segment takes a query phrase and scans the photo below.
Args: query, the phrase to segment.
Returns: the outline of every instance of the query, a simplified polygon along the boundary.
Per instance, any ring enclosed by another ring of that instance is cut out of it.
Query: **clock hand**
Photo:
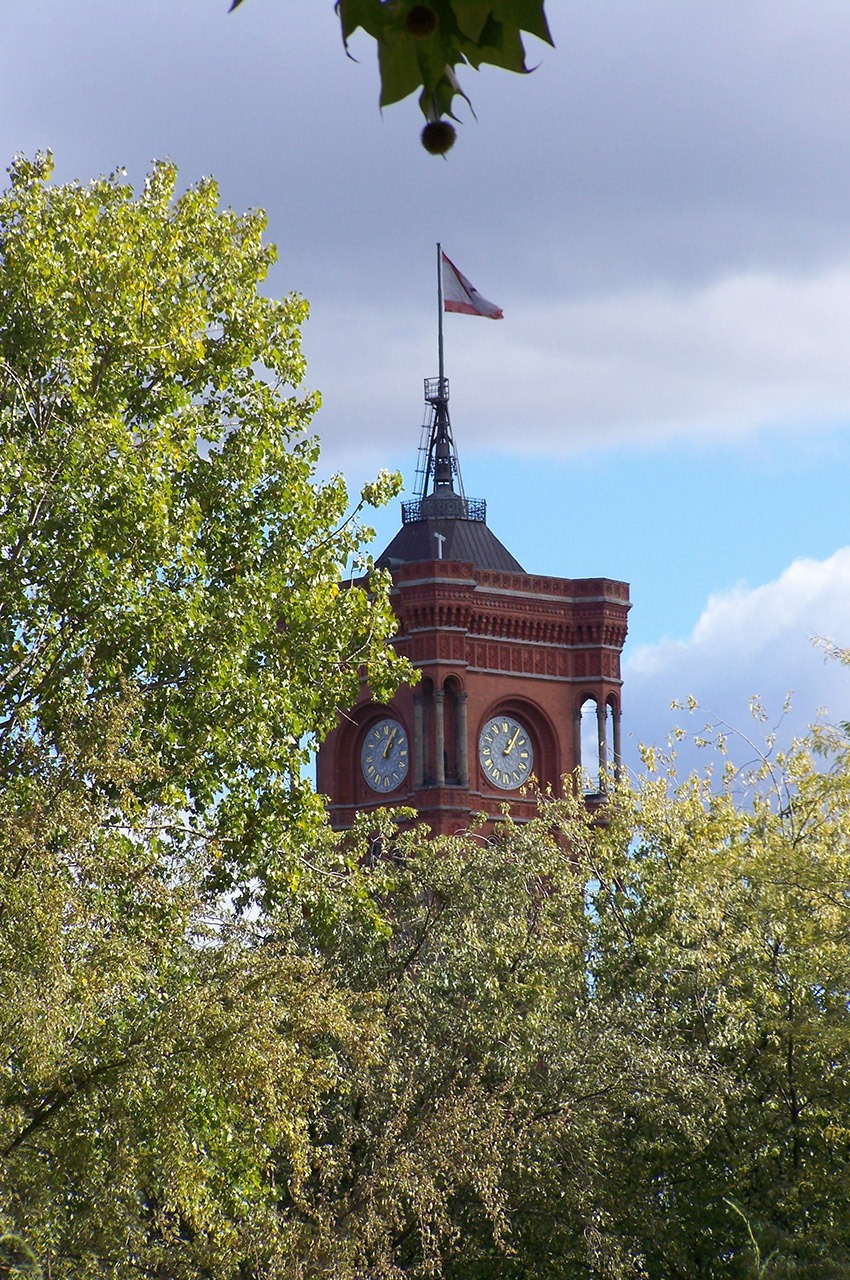
[[[384,759],[388,758],[388,755],[397,732],[397,728],[394,728],[389,737],[383,753],[383,757]]]
[[[513,749],[520,732],[520,728],[518,725],[511,740],[503,751],[503,755],[508,756]]]

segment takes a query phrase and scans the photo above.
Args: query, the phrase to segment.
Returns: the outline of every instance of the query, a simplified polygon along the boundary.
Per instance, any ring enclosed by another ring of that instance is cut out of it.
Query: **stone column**
[[[580,707],[573,709],[572,713],[573,725],[573,769],[577,771],[582,765],[581,740],[581,730],[582,712]]]
[[[444,725],[444,691],[435,689],[433,694],[434,704],[435,756],[435,786],[445,786],[445,748]]]
[[[424,770],[425,766],[424,751],[423,716],[424,715],[423,698],[419,695],[414,695],[413,749],[413,783],[415,789],[421,789],[424,784]]]
[[[597,733],[599,773],[598,788],[600,792],[604,790],[606,785],[604,776],[607,770],[607,738],[606,731],[607,707],[605,702],[597,703]]]
[[[465,788],[469,786],[468,734],[467,717],[467,691],[461,691],[457,693],[456,714],[456,755],[459,786]]]
[[[612,708],[613,735],[614,776],[616,781],[620,780],[622,764],[621,743],[621,710]]]

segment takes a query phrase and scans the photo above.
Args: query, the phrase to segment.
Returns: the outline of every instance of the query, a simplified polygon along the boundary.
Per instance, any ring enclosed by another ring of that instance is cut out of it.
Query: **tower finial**
[[[403,521],[434,518],[486,520],[486,503],[466,500],[457,452],[452,432],[448,408],[449,390],[448,378],[425,379],[426,416],[422,429],[417,470],[414,502],[402,503]]]
[[[439,377],[425,380],[426,416],[422,427],[416,473],[414,501],[402,504],[403,519],[406,523],[439,515],[443,518],[486,520],[486,504],[482,502],[468,502],[465,496],[457,451],[452,432],[448,407],[449,385],[444,366],[443,310],[462,310],[475,314],[501,316],[501,311],[486,300],[474,301],[479,295],[442,252],[439,241],[436,246],[437,253],[438,347]],[[447,263],[455,286],[464,290],[472,302],[444,301],[444,267]]]
[[[430,408],[430,414],[423,426],[423,443],[427,451],[417,478],[417,497],[424,498],[431,493],[437,496],[465,496],[457,451],[452,433],[448,407],[449,391],[448,379],[442,378],[425,380],[425,399]],[[427,444],[424,434],[427,429]]]

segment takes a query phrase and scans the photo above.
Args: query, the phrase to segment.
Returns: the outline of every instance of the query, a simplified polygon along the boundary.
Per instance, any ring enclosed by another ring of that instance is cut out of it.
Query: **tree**
[[[850,1242],[848,923],[849,746],[840,738],[802,743],[744,791],[732,772],[719,792],[702,779],[651,778],[613,793],[602,822],[577,798],[541,804],[539,820],[432,842],[402,814],[373,817],[342,838],[320,831],[303,851],[299,886],[251,921],[225,910],[211,922],[203,841],[191,861],[167,862],[144,828],[115,828],[113,799],[91,793],[89,775],[111,776],[116,794],[135,787],[122,747],[132,707],[101,708],[100,733],[77,753],[64,742],[63,771],[36,803],[30,787],[0,824],[5,893],[0,922],[0,983],[7,1016],[0,1030],[0,1222],[59,1277],[317,1277],[445,1277],[450,1280],[663,1277],[838,1277],[847,1271]]]
[[[708,775],[679,782],[671,772],[614,790],[603,816],[588,813],[580,797],[556,803],[542,799],[539,820],[517,827],[507,818],[497,834],[428,842],[384,824],[382,855],[362,872],[363,901],[342,911],[331,933],[314,932],[310,951],[322,953],[335,983],[371,999],[382,1014],[376,1052],[348,1068],[343,1089],[331,1089],[312,1125],[313,1148],[286,1215],[303,1219],[314,1274],[489,1278],[732,1277],[839,1277],[850,1267],[850,1083],[850,749],[845,737],[820,731],[749,775],[722,770],[719,789]],[[363,861],[375,847],[373,820],[350,851]]]
[[[116,809],[133,813],[136,776],[123,751],[133,703],[125,701],[96,712],[96,741],[63,736],[61,761],[46,777],[7,787],[0,822],[0,1008],[0,1235],[16,1243],[14,1258],[36,1257],[46,1275],[69,1280],[95,1275],[138,1280],[156,1275],[178,1280],[280,1273],[294,1240],[268,1168],[284,1151],[295,1169],[304,1164],[310,1118],[340,1075],[337,1056],[354,1063],[370,1052],[375,1020],[331,984],[315,958],[298,949],[291,916],[323,892],[306,870],[298,899],[268,910],[262,930],[213,900],[205,886],[215,850],[200,840],[190,856],[170,857],[148,820],[117,822]],[[113,785],[93,791],[91,775]]]
[[[423,145],[433,154],[444,154],[455,142],[455,129],[443,116],[454,118],[453,104],[456,94],[469,101],[457,79],[455,69],[459,64],[478,68],[486,63],[519,73],[529,73],[521,33],[531,34],[548,43],[552,43],[542,0],[421,0],[338,0],[335,7],[340,18],[344,45],[348,50],[348,41],[359,27],[377,42],[381,84],[380,106],[391,105],[421,88],[419,103],[427,122],[422,134]],[[230,11],[240,6],[243,0],[232,0]]]
[[[0,774],[6,783],[62,767],[61,740],[71,718],[78,738],[103,702],[134,694],[124,749],[139,765],[132,794],[141,806],[164,806],[173,814],[172,845],[201,834],[218,842],[218,889],[260,880],[268,893],[288,881],[287,837],[319,809],[300,773],[307,751],[355,698],[363,664],[380,696],[408,671],[386,645],[395,627],[383,579],[373,578],[372,593],[338,584],[370,533],[348,514],[344,481],[316,482],[317,442],[305,434],[319,397],[293,394],[305,371],[298,340],[307,305],[295,296],[277,302],[257,292],[276,251],[262,242],[265,216],[219,211],[216,185],[207,179],[175,199],[176,170],[166,163],[155,167],[138,199],[117,174],[89,184],[49,185],[50,159],[15,160],[10,188],[0,199],[0,631]],[[400,481],[386,474],[364,489],[361,504],[386,501]]]
[[[119,176],[51,187],[49,157],[16,160],[0,208],[0,673],[4,707],[0,728],[0,1254],[6,1267],[54,1276],[233,1276],[287,1253],[286,1226],[268,1170],[272,1152],[302,1166],[309,1118],[336,1077],[340,1045],[355,1063],[375,1035],[367,1014],[330,983],[291,925],[307,909],[322,917],[340,869],[321,863],[322,810],[299,773],[308,748],[356,696],[363,670],[386,693],[407,670],[386,645],[394,627],[384,578],[373,575],[370,589],[338,584],[370,535],[348,508],[342,480],[316,481],[317,444],[304,434],[319,398],[294,394],[303,373],[298,334],[307,306],[296,297],[274,302],[257,291],[275,252],[262,242],[264,217],[219,211],[215,183],[206,181],[175,199],[175,170],[157,165],[138,199]],[[382,501],[398,484],[384,475],[363,491],[361,504]]]
[[[652,1010],[673,1060],[687,1064],[688,1080],[701,1083],[705,1099],[696,1113],[685,1095],[665,1108],[654,1098],[636,1098],[622,1122],[622,1159],[610,1190],[609,1219],[641,1255],[647,1274],[694,1276],[834,1277],[850,1267],[850,1216],[847,1211],[850,1092],[846,1067],[850,1049],[850,750],[844,734],[817,727],[808,738],[742,776],[726,765],[719,788],[707,777],[674,785],[662,777],[615,805],[593,861],[597,887],[592,900],[600,922],[594,977],[601,998],[621,998],[639,1022]]]

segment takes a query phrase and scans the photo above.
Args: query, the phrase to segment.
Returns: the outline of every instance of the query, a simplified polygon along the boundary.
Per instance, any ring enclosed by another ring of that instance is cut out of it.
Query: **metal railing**
[[[425,518],[434,519],[466,519],[486,523],[486,500],[481,500],[461,498],[457,496],[441,499],[430,495],[426,499],[409,501],[402,503],[402,519],[404,524],[416,522]],[[423,503],[427,503],[425,516],[422,511]]]
[[[424,381],[424,397],[427,402],[432,404],[436,401],[448,402],[449,398],[449,381],[447,377],[441,378],[426,378]]]

